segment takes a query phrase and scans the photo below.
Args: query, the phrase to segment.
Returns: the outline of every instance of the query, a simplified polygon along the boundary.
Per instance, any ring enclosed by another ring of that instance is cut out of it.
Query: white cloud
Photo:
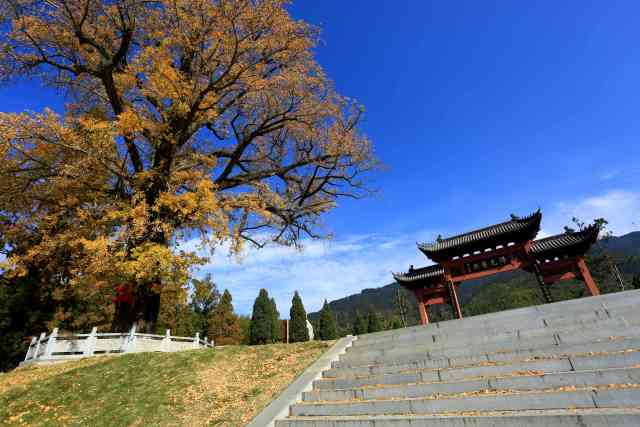
[[[423,232],[409,235],[360,235],[334,240],[305,240],[303,250],[279,246],[269,246],[262,249],[249,248],[240,260],[227,256],[223,248],[215,253],[208,264],[197,271],[196,275],[201,276],[209,272],[221,288],[229,288],[237,311],[248,315],[260,288],[266,288],[271,296],[275,298],[282,317],[287,317],[293,292],[298,289],[308,312],[317,311],[325,298],[329,300],[341,298],[368,288],[382,286],[393,281],[391,272],[407,269],[410,264],[425,265],[429,261],[416,249],[416,240],[431,239],[436,235]],[[184,249],[198,245],[194,240],[182,245]]]
[[[640,229],[640,193],[626,190],[612,190],[603,194],[585,197],[580,199],[558,203],[548,215],[543,212],[543,225],[553,233],[561,232],[564,225],[571,225],[571,218],[576,217],[587,223],[601,217],[609,221],[608,228],[615,235],[622,235]]]

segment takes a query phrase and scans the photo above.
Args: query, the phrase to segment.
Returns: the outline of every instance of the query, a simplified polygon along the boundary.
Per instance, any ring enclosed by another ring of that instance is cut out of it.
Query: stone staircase
[[[361,336],[313,385],[313,390],[303,393],[302,401],[291,405],[289,418],[276,421],[276,427],[348,427],[487,426],[640,426],[640,290],[561,302]]]

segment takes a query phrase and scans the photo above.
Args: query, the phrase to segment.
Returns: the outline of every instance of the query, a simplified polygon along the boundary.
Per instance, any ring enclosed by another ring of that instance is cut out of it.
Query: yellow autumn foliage
[[[336,206],[339,197],[359,197],[367,194],[360,176],[376,165],[368,139],[357,129],[363,110],[359,104],[337,93],[313,57],[318,29],[290,17],[282,0],[160,0],[155,2],[88,0],[0,0],[0,79],[31,77],[64,89],[71,95],[65,113],[0,113],[0,245],[8,254],[5,266],[9,273],[22,274],[29,265],[51,265],[52,271],[63,267],[65,279],[76,285],[109,284],[161,285],[183,281],[192,265],[203,259],[176,250],[176,243],[197,236],[212,249],[228,240],[233,251],[241,251],[243,241],[260,246],[266,243],[298,244],[304,236],[321,237],[321,217]]]

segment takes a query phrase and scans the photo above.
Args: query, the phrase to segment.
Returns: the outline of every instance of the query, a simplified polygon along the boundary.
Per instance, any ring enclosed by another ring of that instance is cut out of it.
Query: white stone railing
[[[50,362],[102,355],[112,355],[142,352],[173,352],[192,349],[209,348],[214,347],[214,342],[200,339],[198,332],[194,337],[183,337],[171,336],[169,329],[164,335],[137,333],[134,326],[128,333],[98,333],[95,327],[87,334],[59,335],[56,327],[49,336],[43,333],[37,338],[33,337],[23,363],[40,362]]]

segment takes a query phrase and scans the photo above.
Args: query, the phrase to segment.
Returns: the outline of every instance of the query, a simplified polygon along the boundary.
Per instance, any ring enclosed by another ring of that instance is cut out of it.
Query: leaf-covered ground
[[[87,359],[55,365],[23,368],[0,375],[0,425],[30,425],[43,426],[76,425],[125,426],[138,425],[182,425],[243,426],[326,350],[331,343],[311,342],[299,344],[278,344],[262,346],[232,346],[214,349],[189,351],[178,353],[149,353]]]

